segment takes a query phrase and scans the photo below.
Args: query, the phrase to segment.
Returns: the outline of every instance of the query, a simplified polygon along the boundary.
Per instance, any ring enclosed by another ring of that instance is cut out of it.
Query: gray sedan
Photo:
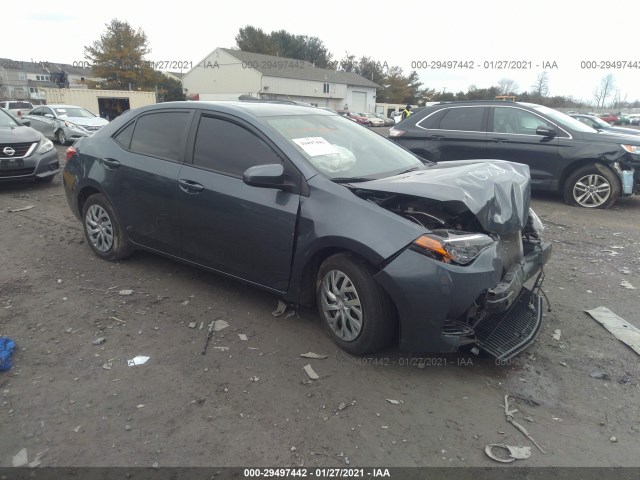
[[[55,140],[62,145],[66,145],[80,138],[90,136],[102,127],[110,122],[79,106],[65,105],[48,105],[38,107],[32,110],[25,118],[31,121],[31,127],[39,131],[46,137],[50,139]]]

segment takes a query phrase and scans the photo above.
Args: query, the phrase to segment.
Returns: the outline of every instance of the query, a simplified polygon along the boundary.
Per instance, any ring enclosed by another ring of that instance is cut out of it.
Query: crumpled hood
[[[441,201],[462,201],[475,216],[486,231],[498,234],[504,234],[524,229],[527,221],[530,202],[530,174],[528,165],[499,160],[476,160],[450,161],[431,166],[426,169],[377,180],[356,183],[357,187],[368,190],[409,195]]]

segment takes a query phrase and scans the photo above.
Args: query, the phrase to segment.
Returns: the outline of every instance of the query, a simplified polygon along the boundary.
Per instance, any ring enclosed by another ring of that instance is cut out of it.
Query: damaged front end
[[[387,260],[375,278],[394,299],[400,318],[401,346],[408,351],[454,351],[463,345],[476,345],[499,359],[508,359],[533,343],[540,329],[542,318],[542,292],[543,268],[550,256],[551,245],[541,240],[542,223],[529,207],[528,172],[527,166],[487,161],[479,166],[468,162],[450,162],[458,165],[430,171],[431,176],[405,176],[401,189],[396,182],[373,181],[354,191],[356,195],[423,227],[426,232],[409,245]],[[530,289],[523,286],[530,280],[534,282]]]

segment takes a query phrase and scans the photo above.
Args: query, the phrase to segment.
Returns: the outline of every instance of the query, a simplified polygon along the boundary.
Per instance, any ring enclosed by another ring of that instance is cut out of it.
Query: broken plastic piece
[[[317,354],[313,352],[308,352],[300,355],[301,357],[315,359],[325,359],[329,357],[326,355],[321,354]]]
[[[126,296],[132,295],[133,294],[133,290],[129,289],[127,289],[119,291],[119,295]]]
[[[28,464],[28,457],[27,450],[28,449],[24,448],[23,449],[19,451],[16,455],[13,456],[13,467],[20,467]]]
[[[399,405],[401,402],[397,400],[393,399],[386,399],[386,401],[390,403],[395,405]]]
[[[239,337],[241,341],[247,341],[248,339],[247,335],[245,334],[238,334]]]
[[[560,329],[556,329],[552,335],[552,338],[558,341],[560,340],[561,336],[561,331]]]
[[[15,346],[15,342],[11,339],[7,337],[0,337],[0,371],[8,370],[12,367],[11,357],[13,353]]]
[[[151,357],[143,356],[137,356],[132,359],[128,361],[128,366],[132,366],[141,365],[145,364],[149,359]]]
[[[287,308],[287,304],[279,300],[278,305],[275,311],[271,312],[273,316],[278,317],[284,314]]]
[[[586,312],[607,329],[611,334],[634,350],[636,353],[640,354],[640,330],[605,307],[599,307],[592,310],[586,310]]]
[[[12,213],[14,213],[28,210],[34,208],[34,206],[33,205],[29,205],[29,206],[13,208],[10,208],[8,211]]]
[[[222,320],[215,320],[214,324],[213,331],[216,332],[228,327],[229,325],[226,321]]]
[[[511,446],[504,444],[489,444],[485,446],[485,454],[496,461],[504,463],[510,463],[516,460],[525,459],[529,458],[531,454],[530,446]],[[495,448],[504,450],[508,453],[508,457],[498,457],[493,451]]]
[[[303,367],[310,379],[316,380],[320,378],[312,368],[310,364],[307,365]]]

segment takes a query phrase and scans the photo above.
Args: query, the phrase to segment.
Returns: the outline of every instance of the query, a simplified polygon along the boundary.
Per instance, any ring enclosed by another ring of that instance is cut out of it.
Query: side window
[[[541,126],[553,127],[553,125],[536,115],[526,111],[522,110],[517,110],[517,114],[518,124],[517,122],[518,132],[516,132],[522,134],[535,135],[536,133],[536,129]]]
[[[516,115],[517,110],[512,108],[497,107],[494,109],[493,126],[492,131],[499,133],[518,133],[518,127]]]
[[[417,127],[418,126],[425,129],[437,129],[440,121],[447,112],[447,108],[442,110],[438,111],[421,120],[417,123]]]
[[[182,162],[188,133],[190,126],[189,118],[191,114],[185,111],[172,111],[147,114],[137,118],[131,141],[130,150],[139,154],[152,156],[175,162]]]
[[[123,129],[113,137],[116,142],[126,149],[130,149],[131,141],[132,139],[135,122],[132,122]]]
[[[43,114],[43,108],[37,108],[30,112],[30,115],[38,116],[42,116]]]
[[[194,156],[194,165],[230,175],[241,176],[246,169],[252,166],[266,164],[283,163],[277,155],[267,144],[250,131],[232,122],[218,118],[203,116],[200,121],[195,143]]]
[[[482,132],[482,123],[484,108],[482,107],[460,107],[456,108],[449,108],[441,119],[439,128],[445,130],[474,131]]]

